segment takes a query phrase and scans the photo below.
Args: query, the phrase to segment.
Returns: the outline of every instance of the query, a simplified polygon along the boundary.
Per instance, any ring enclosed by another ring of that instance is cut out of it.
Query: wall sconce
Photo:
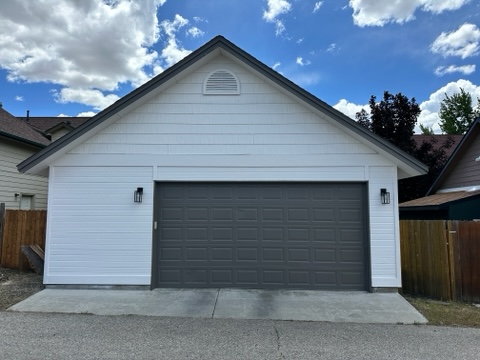
[[[140,203],[142,202],[143,192],[143,187],[137,187],[137,188],[134,192],[134,202]]]
[[[390,192],[387,192],[387,189],[383,188],[381,190],[381,203],[384,204],[390,204]]]

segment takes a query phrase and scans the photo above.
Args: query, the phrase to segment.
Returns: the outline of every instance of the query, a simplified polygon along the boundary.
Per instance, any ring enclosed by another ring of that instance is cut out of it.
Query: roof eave
[[[44,148],[48,146],[47,145],[35,142],[18,136],[8,133],[0,131],[0,136],[19,142],[32,146],[40,148]]]

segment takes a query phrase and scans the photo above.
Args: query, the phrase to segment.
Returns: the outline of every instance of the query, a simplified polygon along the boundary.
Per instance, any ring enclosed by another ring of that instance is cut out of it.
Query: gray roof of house
[[[85,122],[91,117],[34,117],[31,116],[27,117],[17,117],[26,122],[32,127],[37,130],[45,134],[47,134],[62,126],[66,128],[71,129],[76,128]]]
[[[404,152],[387,141],[361,126],[354,121],[275,71],[229,41],[222,36],[217,36],[183,59],[146,83],[122,98],[58,140],[54,142],[48,147],[28,158],[17,166],[20,172],[25,172],[44,161],[50,156],[59,151],[75,140],[135,102],[139,99],[176,76],[201,59],[217,49],[224,51],[260,73],[301,100],[326,114],[348,129],[361,136],[420,173],[426,173],[428,169],[426,165]]]
[[[22,120],[14,116],[1,107],[0,108],[0,136],[41,148],[43,148],[50,144],[50,140],[45,137],[42,133],[32,128],[29,124]]]

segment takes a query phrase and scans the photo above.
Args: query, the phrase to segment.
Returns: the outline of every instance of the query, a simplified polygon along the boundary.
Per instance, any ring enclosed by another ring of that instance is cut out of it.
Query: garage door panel
[[[230,227],[215,227],[211,229],[211,238],[210,238],[212,242],[225,241],[232,242],[234,238],[234,229]]]
[[[185,230],[185,241],[202,241],[204,242],[208,241],[209,237],[209,232],[207,227],[186,227]],[[173,235],[177,236],[180,235],[181,237],[182,232],[177,229],[172,229],[172,236],[169,237],[164,240],[169,241],[182,241],[183,238],[179,238],[175,239]]]
[[[259,238],[258,233],[258,228],[256,227],[238,227],[237,230],[237,236],[236,240],[239,242],[252,241],[257,242]]]
[[[329,222],[333,223],[335,220],[335,210],[336,209],[328,207],[330,208],[314,208],[312,213],[314,222]]]
[[[277,241],[282,242],[284,239],[284,230],[283,226],[281,227],[262,227],[262,234],[261,241],[265,243],[270,241],[277,242]]]
[[[287,231],[287,241],[304,242],[310,242],[311,237],[310,234],[310,228],[288,228]]]
[[[283,248],[262,248],[262,261],[263,263],[274,262],[278,262],[282,263],[285,261],[285,257],[284,252],[285,254],[285,249]]]
[[[230,287],[365,290],[367,286],[365,204],[365,184],[279,183],[174,183],[159,183],[156,188],[158,225],[156,244],[154,287]]]
[[[214,261],[227,261],[232,262],[234,259],[234,252],[232,248],[230,247],[226,247],[224,248],[212,248],[211,255],[211,260]]]
[[[310,249],[306,248],[288,248],[287,251],[287,261],[290,263],[302,262],[306,263],[310,263]]]

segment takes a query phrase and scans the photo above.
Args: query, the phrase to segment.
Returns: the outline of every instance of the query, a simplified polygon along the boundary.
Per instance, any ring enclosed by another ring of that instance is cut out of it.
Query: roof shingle
[[[0,135],[1,135],[13,138],[17,140],[37,146],[44,147],[50,144],[50,141],[43,135],[39,132],[34,129],[30,126],[26,122],[22,120],[17,118],[0,107]]]

